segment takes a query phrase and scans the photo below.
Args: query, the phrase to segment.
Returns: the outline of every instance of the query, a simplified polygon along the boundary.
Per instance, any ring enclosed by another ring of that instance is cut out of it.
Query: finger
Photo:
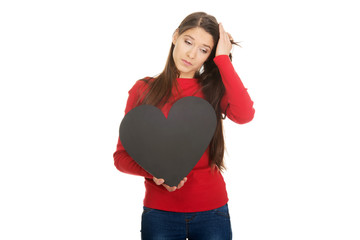
[[[181,181],[180,182],[178,185],[177,189],[179,189],[184,186],[185,181],[183,180]]]
[[[187,177],[184,177],[183,181],[182,179],[177,188],[178,189],[179,189],[184,186],[185,182],[187,181]]]
[[[171,187],[165,184],[162,185],[170,192],[172,192],[176,190],[178,188],[175,186]]]
[[[233,41],[233,38],[230,33],[227,33],[228,36],[230,41]]]
[[[225,33],[224,27],[223,27],[222,23],[219,23],[219,28],[220,38],[224,37]]]
[[[158,185],[160,185],[164,183],[166,181],[163,179],[158,179]]]
[[[230,39],[230,38],[228,33],[226,33],[224,38],[226,42],[231,40]]]
[[[155,184],[160,185],[164,183],[164,179],[159,179],[155,177],[153,177],[153,182],[154,180]]]

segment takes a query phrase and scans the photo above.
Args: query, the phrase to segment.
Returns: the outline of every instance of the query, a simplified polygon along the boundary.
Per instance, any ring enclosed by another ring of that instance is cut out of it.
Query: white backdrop
[[[1,107],[0,196],[0,239],[139,239],[142,204],[144,193],[143,178],[124,174],[114,168],[112,155],[116,147],[119,125],[124,113],[128,89],[140,78],[157,74],[163,69],[170,45],[172,33],[186,15],[195,11],[204,11],[215,16],[243,47],[233,49],[234,65],[253,99],[256,112],[254,120],[246,125],[237,125],[228,119],[224,121],[227,150],[226,161],[228,171],[224,174],[227,184],[234,239],[252,240],[265,239],[287,240],[306,239],[360,239],[360,205],[359,102],[360,59],[359,14],[354,1],[322,1],[318,0],[292,1],[279,0],[269,1],[187,1],[83,1],[79,0],[47,1],[9,1],[0,2],[0,100]]]

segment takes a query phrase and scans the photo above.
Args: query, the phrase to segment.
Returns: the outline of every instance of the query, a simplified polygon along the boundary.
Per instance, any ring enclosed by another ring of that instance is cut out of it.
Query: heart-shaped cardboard
[[[198,97],[191,96],[182,98],[175,102],[170,110],[167,119],[160,109],[151,105],[141,105],[134,108],[125,115],[120,125],[120,139],[125,149],[128,153],[139,165],[156,178],[163,178],[168,186],[177,186],[183,178],[187,176],[199,160],[206,150],[212,138],[215,131],[217,121],[215,112],[212,106],[205,100]]]

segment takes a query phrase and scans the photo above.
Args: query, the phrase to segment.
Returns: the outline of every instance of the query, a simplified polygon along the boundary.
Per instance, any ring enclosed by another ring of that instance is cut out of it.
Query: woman
[[[224,141],[222,125],[222,120],[226,117],[239,124],[243,124],[252,120],[255,112],[252,101],[240,79],[232,65],[230,52],[234,43],[231,35],[225,32],[223,26],[212,16],[202,12],[196,12],[186,17],[174,33],[168,58],[163,72],[155,78],[147,78],[137,81],[129,92],[125,114],[135,107],[142,104],[150,104],[159,107],[166,117],[173,103],[180,98],[188,96],[196,96],[207,100],[214,107],[217,117],[217,126],[213,137],[206,151],[191,172],[176,186],[171,187],[165,184],[163,179],[156,178],[144,170],[128,155],[119,139],[114,158],[115,166],[122,172],[145,177],[146,194],[145,194],[141,228],[142,239],[231,239],[232,235],[231,226],[227,203],[228,199],[224,180],[220,172],[225,169],[223,161],[224,151]]]

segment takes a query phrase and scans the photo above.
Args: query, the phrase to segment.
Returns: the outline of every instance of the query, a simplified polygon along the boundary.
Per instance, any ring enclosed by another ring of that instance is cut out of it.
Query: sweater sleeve
[[[214,58],[214,63],[218,66],[222,79],[223,83],[225,87],[225,93],[222,99],[220,104],[221,108],[228,118],[234,122],[239,124],[243,124],[249,122],[253,119],[255,113],[255,109],[253,107],[253,102],[250,97],[240,78],[236,72],[230,60],[229,56],[225,55],[219,55]]]
[[[142,168],[141,166],[134,161],[126,151],[121,142],[120,138],[119,136],[116,150],[113,155],[115,167],[120,171],[124,173],[140,176],[142,176],[148,178],[153,178],[153,176]],[[142,83],[138,80],[129,92],[129,95],[126,106],[125,113],[126,114],[133,108],[134,108],[139,95],[139,88]]]

